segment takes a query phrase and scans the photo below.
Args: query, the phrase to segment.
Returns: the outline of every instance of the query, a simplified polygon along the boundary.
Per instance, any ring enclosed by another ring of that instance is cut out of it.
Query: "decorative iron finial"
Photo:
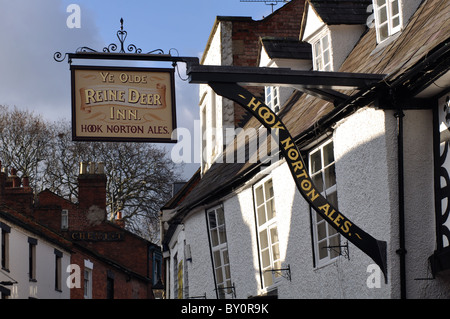
[[[102,49],[103,53],[119,53],[126,54],[124,53],[140,54],[142,53],[142,49],[133,44],[128,45],[125,51],[125,41],[127,37],[127,31],[124,30],[124,21],[122,17],[120,20],[121,27],[120,25],[120,30],[118,30],[116,34],[118,39],[120,43],[120,51],[116,52],[118,49],[118,44],[112,43]],[[98,53],[98,51],[88,47],[84,46],[77,49],[75,53]],[[58,62],[64,61],[68,54],[67,52],[64,56],[61,52],[56,52],[54,55],[54,60]],[[164,51],[160,49],[156,49],[147,53],[148,54],[164,54]],[[71,63],[70,58],[69,59],[69,63]]]

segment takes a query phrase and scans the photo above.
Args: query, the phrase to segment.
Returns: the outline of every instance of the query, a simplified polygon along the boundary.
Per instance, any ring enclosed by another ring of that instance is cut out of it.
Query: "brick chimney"
[[[22,213],[30,215],[32,214],[32,209],[34,196],[33,191],[29,185],[28,177],[24,177],[21,181],[21,178],[17,176],[17,169],[12,168],[10,172],[12,175],[8,176],[5,168],[2,168],[0,162],[0,201],[10,207]]]
[[[104,164],[91,162],[90,163],[82,162],[80,165],[80,173],[78,179],[78,197],[79,207],[82,209],[89,209],[96,205],[96,209],[97,208],[105,211],[105,219],[106,217],[106,184],[107,180],[106,176],[104,172]]]

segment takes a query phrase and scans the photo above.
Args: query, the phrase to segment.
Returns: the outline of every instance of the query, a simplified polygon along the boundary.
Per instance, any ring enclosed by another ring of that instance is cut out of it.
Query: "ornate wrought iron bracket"
[[[86,46],[80,47],[76,50],[75,54],[71,53],[65,53],[64,55],[60,52],[56,52],[54,55],[54,60],[58,62],[62,62],[68,57],[69,63],[71,63],[73,58],[86,58],[84,54],[93,54],[90,58],[97,59],[101,57],[93,55],[99,54],[104,58],[106,57],[102,54],[115,54],[115,57],[123,57],[123,54],[129,54],[136,55],[140,54],[147,55],[166,55],[162,49],[157,49],[146,53],[142,53],[142,49],[138,47],[134,44],[125,45],[125,41],[128,35],[127,31],[125,31],[123,27],[124,21],[122,17],[120,20],[121,25],[119,29],[116,34],[120,44],[112,43],[107,46],[103,48],[102,53],[96,50]],[[169,54],[170,55],[171,51],[176,49],[170,49]]]
[[[277,269],[272,269],[266,270],[274,273],[279,274],[279,275],[288,280],[291,281],[291,273],[290,264],[288,264],[287,268]]]

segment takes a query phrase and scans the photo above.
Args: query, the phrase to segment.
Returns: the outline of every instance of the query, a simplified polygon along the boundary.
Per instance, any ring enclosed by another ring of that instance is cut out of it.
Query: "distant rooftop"
[[[312,60],[312,49],[310,43],[301,42],[296,38],[286,38],[266,37],[262,37],[261,40],[262,45],[265,49],[268,55],[272,59],[278,58],[285,59],[297,59]]]
[[[372,4],[372,0],[355,0],[351,1],[341,0],[309,0],[309,2],[325,24],[330,25],[344,24],[348,25],[353,24],[366,24],[367,17],[371,14],[367,10],[368,6]]]

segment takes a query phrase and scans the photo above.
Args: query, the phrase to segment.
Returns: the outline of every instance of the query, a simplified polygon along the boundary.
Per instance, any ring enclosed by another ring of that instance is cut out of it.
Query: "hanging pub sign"
[[[102,67],[72,65],[71,69],[72,85],[72,120],[73,140],[82,141],[122,141],[145,142],[175,143],[177,141],[171,139],[172,133],[176,126],[174,78],[174,69],[136,68]]]

